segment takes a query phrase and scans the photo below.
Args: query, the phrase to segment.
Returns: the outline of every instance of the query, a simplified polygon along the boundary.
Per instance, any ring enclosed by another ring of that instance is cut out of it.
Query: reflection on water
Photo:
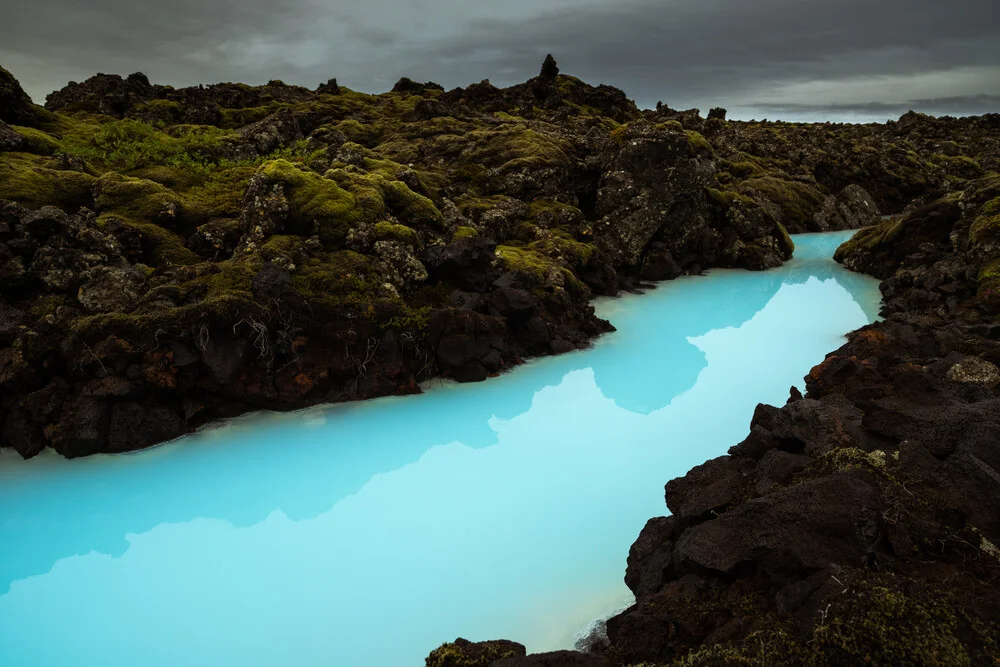
[[[342,665],[416,666],[439,642],[461,636],[476,640],[510,636],[538,651],[572,646],[574,631],[629,600],[622,578],[627,550],[648,517],[664,513],[662,484],[741,440],[757,402],[783,402],[790,387],[840,341],[842,334],[876,318],[879,295],[876,281],[843,271],[828,258],[846,234],[796,236],[796,260],[771,272],[717,271],[668,283],[647,295],[600,301],[597,309],[620,329],[589,350],[534,362],[479,386],[433,383],[427,394],[249,418],[143,453],[69,461],[46,455],[28,462],[0,456],[0,665]]]

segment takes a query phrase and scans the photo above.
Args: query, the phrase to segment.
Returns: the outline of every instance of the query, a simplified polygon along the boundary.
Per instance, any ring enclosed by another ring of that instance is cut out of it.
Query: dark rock
[[[321,94],[334,95],[340,95],[341,91],[336,78],[331,78],[325,84],[320,84],[317,88],[317,92]]]
[[[203,225],[199,226],[189,238],[187,244],[190,249],[207,259],[220,260],[232,256],[239,243],[241,236],[241,228],[237,221],[230,219],[214,219]]]
[[[638,599],[643,599],[659,591],[666,580],[675,541],[680,532],[676,517],[656,517],[649,520],[631,547],[628,555],[625,582]]]
[[[442,339],[437,346],[437,358],[445,369],[457,369],[471,362],[476,357],[476,346],[475,339],[471,336],[463,334],[457,334]]]
[[[0,442],[2,446],[12,448],[26,460],[39,454],[47,444],[40,429],[34,425],[22,411],[15,408],[8,413],[0,426]]]
[[[98,267],[87,272],[79,289],[77,297],[79,302],[90,313],[131,312],[135,307],[139,299],[146,291],[147,281],[143,274],[132,268]]]
[[[124,452],[145,448],[178,437],[187,431],[184,421],[176,410],[160,405],[129,402],[115,404],[111,409],[107,452]]]
[[[260,299],[269,300],[279,299],[292,289],[292,277],[288,270],[273,263],[268,262],[258,271],[252,280],[252,287],[254,295]]]
[[[573,651],[563,650],[553,652],[529,655],[524,657],[510,658],[498,660],[490,664],[490,667],[609,667],[609,663],[601,656]]]
[[[680,519],[698,518],[710,513],[716,514],[722,511],[736,499],[742,495],[742,488],[747,482],[749,466],[744,460],[724,456],[695,467],[686,476],[669,481],[665,487],[666,503],[671,512]]]
[[[20,324],[24,321],[25,313],[18,309],[4,302],[0,301],[0,341],[3,341],[6,337],[15,332]]]
[[[28,213],[20,220],[25,232],[35,238],[44,240],[56,234],[67,230],[69,218],[62,210],[54,206],[46,206]]]
[[[720,107],[716,107],[709,110],[707,117],[708,120],[726,120],[727,112],[725,108]]]
[[[147,77],[141,73],[134,73],[125,78],[117,75],[98,74],[81,83],[71,82],[64,88],[49,94],[46,99],[45,107],[51,111],[65,110],[70,111],[83,110],[121,118],[136,105],[154,99],[155,92]]]
[[[848,229],[856,229],[878,223],[881,219],[881,213],[877,204],[869,193],[856,184],[851,184],[835,196],[830,196],[825,199],[821,209],[814,217],[814,227],[810,230],[821,232]]]
[[[539,76],[539,78],[546,80],[553,80],[559,75],[559,69],[555,60],[551,54],[548,54],[543,63]]]
[[[11,151],[24,151],[27,147],[27,139],[1,120],[0,123],[0,152]]]
[[[855,567],[862,565],[872,553],[884,529],[879,492],[870,476],[860,472],[848,472],[802,483],[747,502],[716,518],[689,529],[678,539],[673,558],[677,568],[699,567],[725,574],[732,573],[739,565],[752,562],[759,570],[777,575],[783,572],[819,570],[835,563]]]
[[[460,289],[472,292],[484,292],[495,277],[496,272],[493,266],[496,243],[479,236],[454,241],[447,245],[434,246],[428,250],[424,262],[431,282],[439,281],[455,285]]]
[[[501,287],[488,294],[486,300],[493,311],[500,315],[517,320],[530,316],[538,307],[538,300],[525,290],[508,287]]]
[[[249,344],[245,339],[233,337],[223,332],[212,332],[202,352],[202,360],[214,381],[220,385],[226,385],[234,379],[247,361],[249,350]]]
[[[0,66],[0,121],[11,124],[29,126],[34,125],[37,121],[35,109],[30,97],[25,93],[17,79],[5,69]],[[0,140],[2,140],[2,133],[0,133]]]
[[[526,653],[525,647],[521,644],[505,640],[477,642],[471,642],[462,638],[458,638],[454,642],[444,644],[430,653],[425,662],[426,667],[488,667],[494,662],[502,659],[524,657]]]
[[[303,132],[295,115],[290,110],[282,110],[244,128],[239,131],[240,136],[252,145],[258,155],[267,155],[279,149],[287,147],[304,138]]]
[[[471,383],[484,381],[488,378],[488,373],[484,365],[478,361],[473,360],[460,367],[455,369],[451,373],[452,378],[461,383]]]
[[[85,397],[78,397],[66,403],[60,420],[51,438],[51,446],[62,455],[68,458],[91,455],[105,450],[108,444],[107,435],[110,407],[103,401]]]
[[[440,85],[434,82],[418,83],[406,77],[402,77],[394,86],[391,92],[395,93],[422,94],[427,90],[436,91],[442,91],[445,89]]]

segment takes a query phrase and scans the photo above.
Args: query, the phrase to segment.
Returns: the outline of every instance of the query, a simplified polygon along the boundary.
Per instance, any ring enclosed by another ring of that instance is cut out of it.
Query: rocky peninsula
[[[651,519],[630,551],[626,579],[637,603],[612,619],[588,651],[527,656],[515,642],[446,643],[426,660],[429,665],[995,664],[999,656],[1000,492],[1000,115],[936,119],[912,112],[886,125],[803,124],[727,121],[725,110],[640,110],[619,90],[561,74],[550,56],[535,79],[506,89],[484,82],[453,90],[403,78],[384,95],[359,94],[331,80],[312,90],[275,81],[256,87],[229,83],[178,89],[153,84],[143,75],[99,75],[50,94],[44,108],[33,104],[10,73],[0,68],[0,444],[30,458],[48,447],[68,457],[145,448],[237,414],[413,392],[429,377],[479,382],[530,357],[578,349],[612,327],[595,315],[589,300],[715,267],[771,269],[792,256],[790,233],[863,228],[836,256],[846,267],[882,278],[884,320],[859,331],[806,377],[806,396],[793,391],[785,407],[759,406],[745,441],[665,487],[669,517]]]

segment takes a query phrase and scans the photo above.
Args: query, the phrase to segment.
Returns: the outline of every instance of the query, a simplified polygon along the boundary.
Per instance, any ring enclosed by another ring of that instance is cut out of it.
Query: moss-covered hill
[[[793,249],[787,232],[859,227],[922,196],[946,192],[998,165],[996,118],[947,120],[907,117],[887,126],[809,126],[705,120],[693,112],[641,111],[616,88],[587,85],[548,64],[537,78],[502,90],[486,81],[453,91],[404,79],[385,95],[366,95],[329,81],[312,90],[273,81],[262,87],[226,84],[180,89],[150,84],[144,75],[99,75],[51,94],[44,109],[31,103],[11,74],[0,68],[0,441],[29,457],[49,445],[68,456],[139,448],[176,436],[210,420],[261,408],[279,409],[415,390],[417,382],[437,374],[478,381],[528,356],[573,350],[611,327],[587,305],[592,296],[719,265],[761,270],[786,260]]]

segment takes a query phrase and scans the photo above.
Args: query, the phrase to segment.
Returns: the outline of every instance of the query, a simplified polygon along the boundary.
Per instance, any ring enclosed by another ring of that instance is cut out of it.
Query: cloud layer
[[[153,81],[181,85],[229,80],[259,83],[275,78],[312,87],[333,76],[353,88],[373,92],[386,91],[399,76],[435,80],[450,88],[487,77],[500,86],[534,76],[546,52],[554,52],[564,72],[621,87],[643,107],[660,100],[679,108],[725,105],[744,115],[758,110],[774,117],[817,113],[885,116],[915,105],[925,110],[958,114],[1000,110],[1000,17],[991,0],[879,0],[839,0],[657,0],[573,0],[484,2],[480,0],[373,0],[350,4],[328,0],[184,0],[166,3],[143,0],[45,0],[6,0],[0,7],[0,24],[5,26],[0,62],[16,74],[37,102],[53,89],[100,71],[114,73],[146,72]]]

